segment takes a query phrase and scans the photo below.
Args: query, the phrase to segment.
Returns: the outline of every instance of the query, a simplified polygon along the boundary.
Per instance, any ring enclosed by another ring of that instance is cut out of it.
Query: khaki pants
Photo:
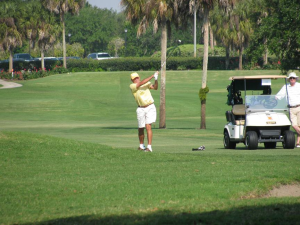
[[[290,114],[292,125],[295,126],[295,125],[300,127],[300,106],[296,108],[290,108]]]

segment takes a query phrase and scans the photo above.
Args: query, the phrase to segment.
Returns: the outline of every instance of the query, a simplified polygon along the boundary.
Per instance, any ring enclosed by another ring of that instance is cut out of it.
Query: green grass
[[[230,109],[226,104],[226,87],[229,83],[228,78],[234,75],[267,74],[279,74],[279,71],[209,71],[208,78],[209,93],[207,103],[207,130],[199,130],[199,105],[198,92],[201,85],[201,71],[168,71],[167,76],[167,129],[158,129],[158,121],[154,130],[153,153],[136,152],[138,145],[135,110],[136,106],[129,88],[130,81],[128,72],[100,73],[79,73],[51,76],[46,78],[22,82],[23,88],[1,90],[0,103],[0,191],[0,224],[295,224],[299,223],[300,198],[257,198],[276,185],[299,182],[300,178],[299,159],[300,153],[298,149],[284,150],[280,144],[277,149],[265,150],[261,144],[256,152],[245,150],[243,144],[239,144],[236,150],[224,150],[222,142],[222,131],[225,124],[225,111]],[[206,151],[194,152],[190,150],[201,145],[206,145]],[[159,107],[159,91],[152,91],[158,109]],[[275,81],[273,91],[276,92],[282,85],[282,81]],[[143,78],[152,72],[140,72]]]

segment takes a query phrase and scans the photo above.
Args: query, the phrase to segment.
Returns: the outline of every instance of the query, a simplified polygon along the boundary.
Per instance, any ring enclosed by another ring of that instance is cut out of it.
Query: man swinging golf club
[[[138,123],[138,134],[140,145],[138,150],[142,150],[146,152],[152,152],[152,137],[153,137],[151,125],[153,123],[156,121],[156,109],[153,98],[151,94],[150,89],[158,90],[158,80],[157,82],[158,75],[158,71],[149,77],[144,79],[141,82],[139,75],[136,73],[131,73],[131,79],[132,83],[130,86],[133,95],[137,103],[138,107],[136,111],[137,115]],[[146,127],[148,143],[147,148],[145,148],[144,141],[144,128]],[[149,81],[154,78],[155,80],[154,85]]]

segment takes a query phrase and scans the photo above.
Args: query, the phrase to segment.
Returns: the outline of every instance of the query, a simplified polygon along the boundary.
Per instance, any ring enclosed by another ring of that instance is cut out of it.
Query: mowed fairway
[[[226,105],[228,78],[232,76],[267,74],[280,74],[280,71],[208,71],[208,86],[210,90],[207,99],[206,130],[200,130],[200,104],[198,93],[201,86],[202,71],[167,71],[166,91],[167,129],[158,129],[159,121],[154,125],[153,153],[138,152],[136,105],[129,88],[130,81],[129,72],[79,73],[56,75],[40,79],[20,82],[24,86],[20,88],[0,90],[0,191],[0,224],[246,224],[300,224],[300,197],[262,198],[272,187],[282,184],[296,183],[300,181],[300,149],[284,150],[280,143],[276,149],[266,150],[261,143],[258,150],[246,151],[243,144],[238,144],[236,150],[224,150],[223,145],[223,129],[226,122],[225,111],[231,108]],[[272,81],[273,94],[283,85],[283,80]],[[159,114],[159,90],[152,92]],[[147,71],[138,73],[143,79],[153,73]],[[206,151],[191,151],[201,145],[205,145]]]

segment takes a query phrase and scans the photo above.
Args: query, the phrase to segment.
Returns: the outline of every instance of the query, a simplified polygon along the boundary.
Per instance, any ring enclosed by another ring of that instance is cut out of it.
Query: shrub
[[[128,57],[124,58],[116,58],[104,60],[82,59],[67,59],[67,65],[68,69],[62,68],[62,60],[45,60],[46,71],[50,70],[54,73],[65,73],[69,71],[76,72],[83,72],[120,71],[130,71],[151,70],[151,71],[160,69],[161,65],[161,59],[157,57]],[[167,62],[166,66],[168,70],[199,69],[202,69],[203,62],[203,58],[185,57],[170,57]],[[251,70],[256,69],[279,69],[280,65],[275,58],[269,58],[269,62],[267,65],[263,65],[262,59],[256,63],[248,62],[247,58],[243,58],[243,68]],[[21,62],[14,62],[14,71],[31,71],[40,72],[40,61],[34,62]],[[226,58],[222,56],[218,57],[214,56],[208,56],[208,70],[225,70]],[[237,69],[239,61],[238,57],[231,57],[229,61],[229,65],[228,69],[231,70]],[[6,72],[8,69],[8,62],[0,62],[0,68]]]
[[[67,62],[67,66],[70,71],[75,72],[90,72],[95,71],[93,72],[102,71],[104,70],[100,67],[99,68],[99,63],[97,60],[89,59],[68,59]]]
[[[268,63],[269,64],[263,65],[263,59],[259,59],[258,62],[245,62],[243,66],[243,69],[252,70],[256,70],[260,69],[267,70],[276,70],[280,69],[280,63],[277,58],[268,58]]]
[[[3,69],[0,73],[0,79],[12,79],[12,74],[4,71]]]
[[[56,65],[53,70],[54,73],[57,74],[67,73],[70,71],[62,66],[60,66]]]
[[[41,61],[25,62],[27,61],[14,61],[13,63],[14,71],[29,70],[33,71],[38,71],[41,67]],[[60,61],[54,60],[45,60],[45,68],[46,70],[53,69],[55,66],[56,65],[60,64]],[[0,63],[0,67],[2,71],[3,70],[8,71],[9,67],[9,63],[8,61],[4,61]]]
[[[35,79],[44,77],[55,74],[62,73],[67,73],[68,71],[68,70],[62,67],[57,67],[56,69],[52,70],[32,70],[26,71],[28,70],[17,71],[13,73],[13,75],[12,77],[12,73],[7,72],[2,70],[0,73],[0,79],[11,80],[9,79],[18,80],[24,80]]]
[[[160,58],[148,57],[131,57],[127,58],[118,58],[107,60],[100,60],[98,63],[100,68],[101,68],[106,71],[128,71],[151,70],[156,70],[160,69],[161,65],[161,61]],[[200,58],[186,57],[172,57],[170,58],[169,58],[166,65],[168,70],[177,70],[179,66],[184,67],[188,69],[195,69],[200,68],[201,61]]]

